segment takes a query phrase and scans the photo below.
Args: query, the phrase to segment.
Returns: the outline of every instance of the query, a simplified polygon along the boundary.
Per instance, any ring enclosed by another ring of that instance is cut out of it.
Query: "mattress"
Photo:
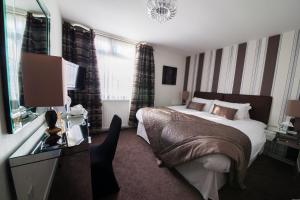
[[[210,155],[207,155],[183,164],[176,167],[177,171],[183,175],[190,183],[200,191],[204,199],[218,200],[218,190],[226,183],[225,173],[229,172],[230,168],[230,160],[227,156],[219,154],[214,154]],[[236,128],[241,131],[248,136],[251,142],[251,152],[249,166],[250,166],[257,156],[262,150],[266,139],[264,132],[266,126],[264,123],[250,119],[246,120],[228,120],[224,118],[205,112],[198,111],[186,108],[186,106],[171,106],[167,108],[169,108],[183,113],[192,115]],[[142,110],[139,110],[136,115],[139,122],[138,127],[137,134],[147,141],[149,144],[149,142],[143,123],[142,114]]]

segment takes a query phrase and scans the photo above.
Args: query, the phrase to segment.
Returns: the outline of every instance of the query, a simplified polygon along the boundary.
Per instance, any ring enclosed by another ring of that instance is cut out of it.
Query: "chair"
[[[113,171],[112,162],[113,161],[120,133],[122,120],[116,115],[114,115],[109,130],[108,135],[103,143],[98,145],[92,145],[90,149],[91,161],[91,174],[92,184],[93,196],[95,200],[107,195],[115,193],[119,191],[119,186],[116,179]]]

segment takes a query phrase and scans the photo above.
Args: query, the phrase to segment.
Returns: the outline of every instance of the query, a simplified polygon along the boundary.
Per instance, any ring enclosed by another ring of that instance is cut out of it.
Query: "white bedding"
[[[192,115],[206,119],[212,121],[233,127],[239,130],[249,137],[251,144],[252,149],[251,150],[250,163],[253,163],[252,162],[262,149],[266,140],[265,133],[264,135],[264,130],[267,126],[263,123],[255,120],[248,119],[250,120],[229,120],[222,117],[205,112],[198,111],[191,109],[187,109],[186,106],[171,106],[167,108],[169,108],[177,111],[180,112]],[[139,110],[136,115],[137,118],[139,122],[143,123],[142,114],[142,110]]]
[[[194,160],[188,163],[181,165],[175,168],[193,185],[200,191],[204,199],[210,198],[214,200],[218,200],[218,190],[223,186],[225,182],[225,178],[224,173],[229,172],[230,166],[230,160],[227,156],[219,154],[211,154],[213,155],[204,156],[200,158]],[[212,121],[233,127],[241,131],[248,136],[251,142],[251,153],[249,165],[253,162],[257,155],[262,151],[266,138],[264,132],[266,126],[264,123],[250,119],[246,120],[230,120],[205,112],[198,111],[186,108],[186,106],[170,106],[171,109],[184,113],[196,116]],[[137,134],[143,137],[149,144],[149,141],[143,125],[142,110],[139,110],[136,115],[139,123]]]

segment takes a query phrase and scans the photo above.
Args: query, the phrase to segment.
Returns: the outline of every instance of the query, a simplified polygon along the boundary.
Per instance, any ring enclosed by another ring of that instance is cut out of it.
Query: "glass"
[[[6,82],[3,83],[4,87],[7,91],[4,100],[6,115],[7,126],[8,132],[13,133],[19,130],[27,124],[32,121],[40,114],[36,108],[28,107],[24,106],[24,99],[22,85],[22,74],[20,64],[22,52],[49,54],[50,40],[49,41],[50,27],[50,16],[48,11],[44,4],[41,0],[6,0],[4,9],[5,13],[4,21],[5,25],[6,59]]]

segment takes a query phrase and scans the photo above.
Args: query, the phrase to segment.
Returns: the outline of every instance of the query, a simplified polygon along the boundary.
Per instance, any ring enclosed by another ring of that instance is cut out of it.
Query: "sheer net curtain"
[[[10,67],[9,80],[10,78],[10,87],[13,88],[10,92],[11,96],[11,100],[14,101],[19,102],[20,96],[19,80],[15,78],[18,76],[20,64],[20,59],[23,39],[26,23],[26,15],[16,14],[14,14],[9,12],[6,16],[7,35],[8,49],[8,64]],[[15,105],[14,108],[15,108],[19,107]]]
[[[132,93],[133,75],[134,69],[135,45],[124,42],[106,37],[98,35],[96,35],[95,40],[96,53],[98,62],[100,83],[101,89],[101,99],[105,101],[106,100],[115,100],[113,101],[122,100],[130,100]]]
[[[112,118],[115,113],[122,118],[122,126],[128,126],[128,118],[130,110],[130,102],[132,94],[134,72],[135,52],[135,45],[129,43],[106,37],[98,35],[96,35],[95,40],[95,44],[97,59],[97,65],[99,69],[99,77],[101,89],[102,109],[102,128],[105,129],[109,127]]]

